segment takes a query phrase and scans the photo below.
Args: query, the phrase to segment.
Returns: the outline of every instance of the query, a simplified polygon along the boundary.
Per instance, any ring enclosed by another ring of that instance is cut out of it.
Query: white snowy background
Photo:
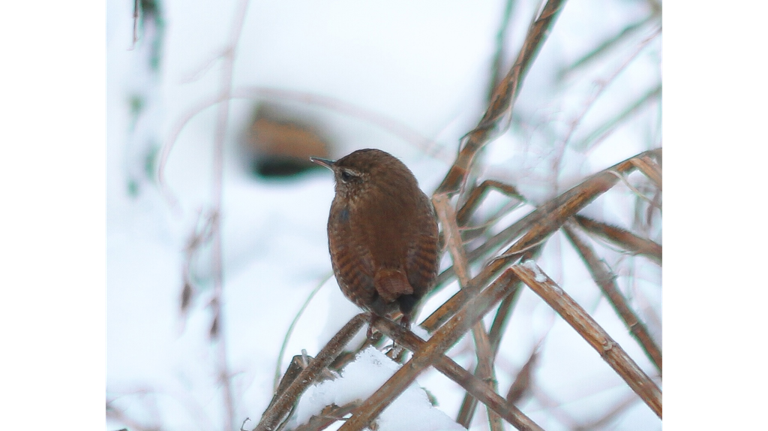
[[[126,426],[168,429],[223,429],[226,415],[224,390],[218,377],[219,351],[208,340],[213,283],[207,253],[192,262],[198,294],[185,316],[179,313],[185,245],[201,216],[211,209],[214,139],[218,111],[212,103],[219,93],[224,66],[221,56],[230,45],[242,2],[192,2],[162,1],[163,32],[148,24],[142,28],[140,41],[132,48],[132,2],[109,2],[107,12],[107,402],[120,416],[107,422],[107,430]],[[334,140],[333,158],[366,146],[384,149],[405,160],[429,194],[447,172],[461,136],[476,124],[485,107],[496,34],[502,22],[504,2],[357,2],[248,2],[236,48],[232,84],[234,94],[268,88],[329,97],[387,117],[434,142],[425,153],[422,142],[409,141],[380,126],[325,108],[280,99],[276,100],[320,119]],[[287,180],[257,180],[244,170],[236,147],[259,97],[233,99],[226,130],[222,205],[223,285],[222,335],[231,378],[236,428],[247,417],[256,422],[271,398],[278,351],[288,326],[313,288],[324,283],[297,325],[280,368],[304,348],[312,356],[358,310],[342,297],[330,274],[325,225],[333,190],[332,175],[319,169]],[[520,126],[490,144],[483,160],[488,176],[516,185],[532,202],[543,202],[592,173],[661,143],[660,107],[657,101],[591,151],[576,144],[604,120],[660,84],[660,35],[634,56],[642,40],[652,36],[655,27],[647,26],[588,72],[558,82],[557,73],[629,24],[650,15],[649,3],[594,0],[567,3],[526,79],[515,108]],[[499,356],[498,386],[505,389],[545,335],[534,385],[546,393],[519,407],[546,429],[564,429],[593,421],[633,394],[584,341],[529,290],[520,299]],[[570,246],[557,237],[540,265],[590,311],[650,374],[651,366],[582,269],[562,267]],[[616,257],[614,269],[632,271],[625,281],[649,312],[643,315],[657,340],[661,341],[660,268],[642,259]],[[404,410],[393,404],[394,416],[410,418],[413,429],[461,429],[452,423],[463,395],[452,382],[432,369],[417,381],[435,396],[446,421],[427,422],[428,408]],[[628,189],[596,202],[586,213],[622,226],[630,225],[632,193]],[[504,61],[508,65],[516,53],[538,3],[515,2]],[[659,430],[661,421],[639,400],[607,428]],[[162,154],[172,145],[164,170],[165,195],[144,171],[148,154]],[[605,80],[622,70],[582,119],[566,147],[565,136],[596,90],[599,79]],[[340,398],[383,382],[370,370],[371,382],[336,387]],[[472,364],[465,339],[454,349],[464,367]],[[152,42],[163,41],[158,69],[151,70]],[[480,408],[471,429],[484,429],[485,411]],[[447,290],[424,308],[427,313],[452,292]],[[380,429],[403,429],[382,416]],[[131,100],[141,100],[141,110],[131,112]]]

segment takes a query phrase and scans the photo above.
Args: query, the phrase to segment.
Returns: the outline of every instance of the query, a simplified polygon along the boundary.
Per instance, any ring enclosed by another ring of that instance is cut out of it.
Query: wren
[[[331,206],[327,229],[329,249],[334,273],[343,294],[358,306],[378,316],[393,318],[402,313],[401,324],[408,327],[418,308],[418,303],[434,285],[438,268],[438,228],[435,213],[429,198],[421,191],[413,174],[401,161],[388,153],[375,149],[362,149],[335,161],[312,157],[311,161],[333,170],[335,178],[335,196]]]

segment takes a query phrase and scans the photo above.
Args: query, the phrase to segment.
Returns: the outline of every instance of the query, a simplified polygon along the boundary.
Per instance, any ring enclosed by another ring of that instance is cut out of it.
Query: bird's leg
[[[408,314],[404,314],[400,320],[400,325],[404,327],[404,329],[408,330],[410,329],[411,321],[411,316]]]
[[[397,344],[396,338],[404,335],[403,332],[410,330],[411,318],[412,318],[410,314],[403,314],[399,321],[400,328],[395,332],[391,334],[392,340],[392,344],[388,351],[385,354],[393,360],[402,364],[406,357],[407,350],[401,345]]]
[[[369,324],[366,335],[368,340],[373,344],[378,340],[375,339],[374,328],[376,320],[380,318],[379,316],[378,316],[374,313],[369,313],[370,318],[369,323]]]

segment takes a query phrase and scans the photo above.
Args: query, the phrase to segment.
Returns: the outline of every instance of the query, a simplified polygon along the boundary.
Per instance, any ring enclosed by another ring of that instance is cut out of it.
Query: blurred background
[[[149,1],[107,3],[107,429],[236,429],[247,416],[256,422],[272,397],[276,369],[283,373],[291,357],[305,350],[313,356],[358,310],[341,295],[332,276],[325,227],[333,191],[333,175],[308,163],[310,154],[335,159],[361,148],[381,148],[407,163],[428,195],[437,188],[455,159],[461,138],[476,126],[487,106],[491,90],[512,65],[540,3],[535,1],[311,2],[306,1]],[[504,131],[484,148],[473,165],[472,182],[490,178],[514,186],[526,199],[512,208],[508,197],[492,192],[477,212],[478,220],[497,216],[495,233],[592,174],[648,149],[661,148],[661,3],[650,0],[588,0],[566,3],[526,77]],[[532,292],[523,291],[502,343],[497,361],[497,380],[502,395],[535,355],[533,378],[518,406],[545,429],[661,429],[661,421],[569,326]],[[604,299],[565,237],[558,233],[550,239],[536,263],[586,309],[661,387],[661,377]],[[620,288],[661,345],[661,265],[646,258],[596,244]],[[648,182],[635,175],[585,208],[581,213],[661,243],[661,210],[644,200]],[[464,396],[460,388],[432,369],[417,379],[437,400],[439,409],[454,419]],[[464,367],[472,367],[471,337],[465,337],[449,354]],[[459,288],[454,281],[424,305],[422,319]],[[480,408],[469,429],[488,429],[486,413]],[[310,300],[279,356],[289,326],[310,295]]]

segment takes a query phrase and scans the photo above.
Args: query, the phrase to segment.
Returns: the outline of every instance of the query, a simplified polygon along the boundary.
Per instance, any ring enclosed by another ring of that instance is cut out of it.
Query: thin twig
[[[227,414],[225,420],[225,429],[233,429],[235,417],[235,407],[234,396],[231,382],[227,355],[226,336],[222,326],[224,321],[222,317],[223,279],[221,222],[223,177],[224,143],[229,115],[229,99],[232,87],[233,74],[236,57],[236,49],[239,42],[243,27],[249,0],[241,0],[235,12],[229,46],[222,61],[222,73],[220,79],[220,95],[223,102],[219,104],[214,135],[213,170],[212,203],[216,216],[213,221],[212,256],[212,271],[214,286],[214,313],[220,335],[217,342],[219,364],[221,368],[219,374],[224,394],[225,410]]]
[[[134,49],[136,43],[138,39],[138,30],[139,16],[140,0],[134,0],[133,21],[133,26],[132,43],[131,50]]]
[[[280,372],[282,360],[284,356],[286,348],[296,324],[317,292],[321,289],[324,284],[328,281],[329,277],[325,277],[323,281],[316,286],[310,293],[294,317],[284,337],[277,360],[275,373],[274,388],[276,391],[280,378]]]
[[[570,144],[572,136],[589,110],[591,109],[607,87],[613,82],[644,49],[651,41],[661,34],[661,29],[659,29],[650,36],[639,43],[634,51],[606,78],[597,80],[592,93],[582,105],[581,109],[571,121],[569,127],[560,143],[558,144],[559,150],[554,160],[551,172],[556,175],[562,172],[561,165],[566,147]]]
[[[637,31],[646,27],[650,23],[659,21],[659,16],[652,13],[647,16],[629,25],[616,35],[607,40],[563,70],[558,73],[560,80],[565,80],[569,74],[598,58],[603,53],[607,52],[612,48],[619,45],[625,40],[635,35]]]
[[[633,103],[600,126],[598,127],[579,142],[574,145],[574,148],[583,151],[587,151],[605,139],[615,130],[617,125],[628,119],[646,105],[656,100],[661,97],[662,89],[661,83],[640,97]]]

